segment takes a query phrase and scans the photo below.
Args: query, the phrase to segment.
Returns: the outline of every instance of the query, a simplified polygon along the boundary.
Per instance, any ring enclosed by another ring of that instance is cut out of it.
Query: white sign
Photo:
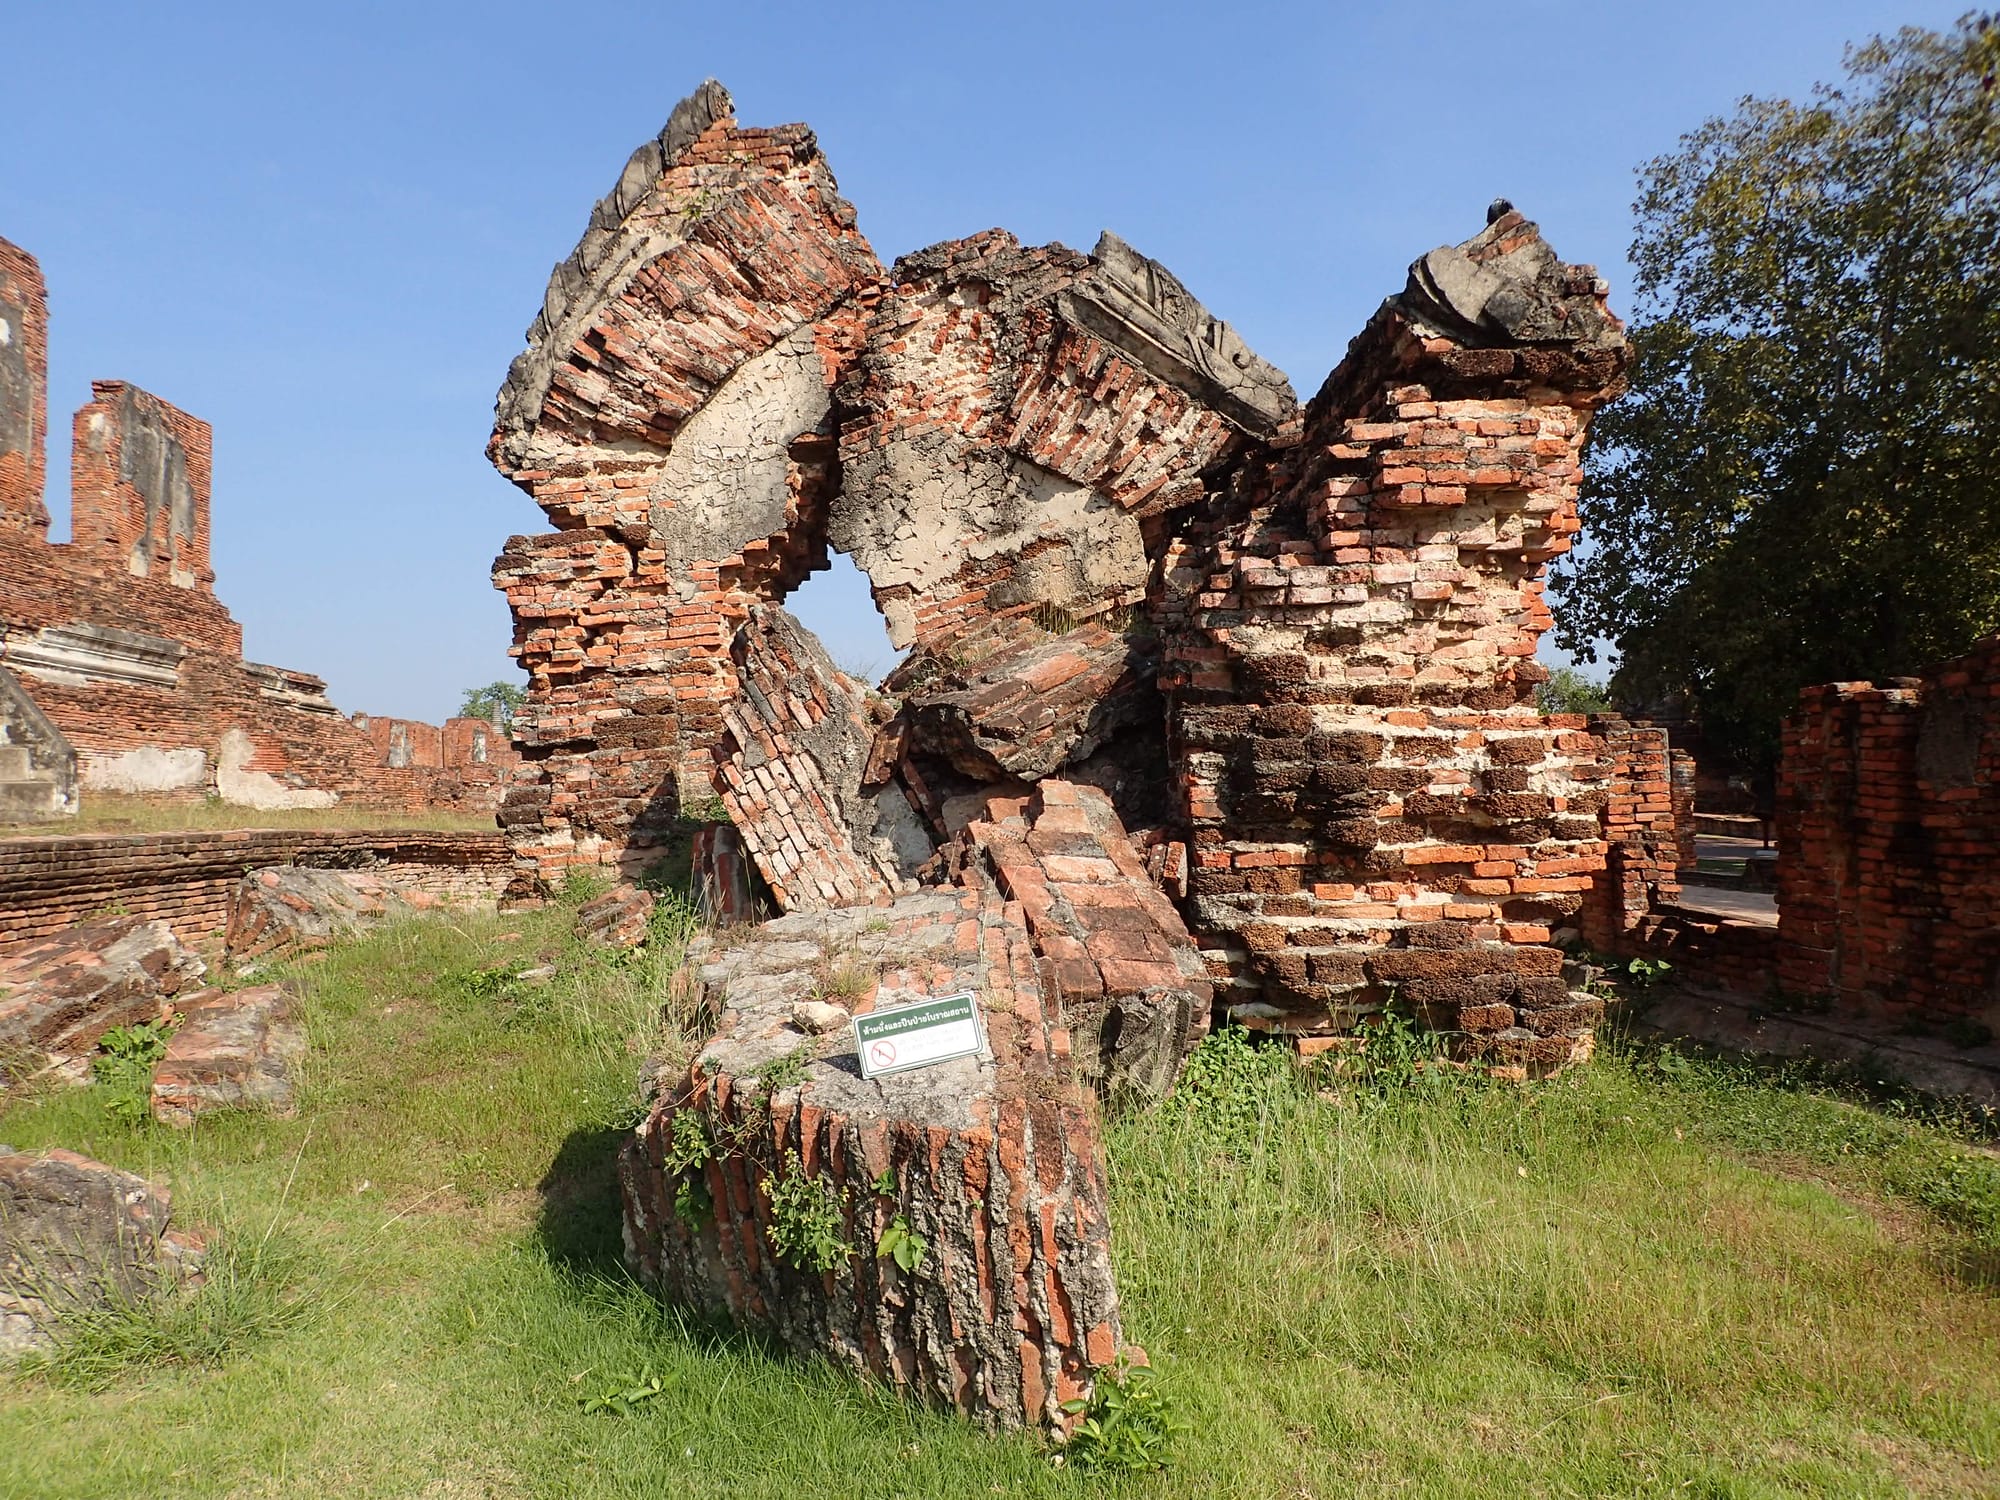
[[[852,1023],[863,1078],[871,1078],[978,1054],[985,1043],[975,995],[967,992],[917,1001],[910,1004],[853,1016]]]

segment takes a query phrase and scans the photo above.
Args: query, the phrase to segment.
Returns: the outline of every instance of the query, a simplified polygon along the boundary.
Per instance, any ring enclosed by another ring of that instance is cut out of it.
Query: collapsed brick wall
[[[1787,994],[1833,997],[1837,1009],[1864,1016],[1944,1021],[1962,1017],[2000,1024],[2000,637],[1992,637],[1971,653],[1912,677],[1881,684],[1835,683],[1807,690],[1785,728],[1778,799],[1779,980]]]
[[[885,899],[894,882],[828,872],[800,881],[801,844],[846,859],[853,832],[813,782],[824,757],[788,743],[781,714],[732,708],[765,638],[754,614],[839,548],[863,570],[906,661],[883,686],[895,713],[877,727],[863,777],[902,792],[934,845],[952,839],[988,802],[1057,774],[1104,790],[1149,870],[1184,866],[1194,924],[1235,1016],[1284,1031],[1342,1030],[1398,994],[1499,1063],[1554,1066],[1578,1051],[1583,1032],[1549,938],[1577,916],[1609,847],[1599,821],[1618,757],[1599,734],[1534,713],[1544,567],[1575,535],[1578,453],[1591,412],[1620,389],[1627,348],[1593,269],[1562,264],[1521,215],[1499,207],[1482,235],[1419,260],[1303,414],[1285,380],[1162,268],[1107,232],[1089,256],[991,231],[879,266],[804,126],[744,130],[710,82],[640,149],[563,267],[500,396],[490,455],[563,529],[511,542],[496,566],[531,683],[520,736],[527,756],[502,812],[526,879],[546,880],[572,861],[643,866],[683,808],[722,792],[766,878],[811,902]],[[790,710],[799,727],[852,717],[850,702],[822,680]],[[765,740],[763,780],[749,788],[745,745]]]
[[[0,454],[0,659],[76,750],[82,789],[195,799],[207,793],[254,806],[324,806],[339,800],[401,809],[494,807],[513,752],[501,735],[446,727],[455,755],[441,752],[409,769],[395,765],[327,701],[321,678],[242,660],[242,629],[215,595],[210,552],[211,433],[209,425],[129,383],[99,380],[72,424],[72,541],[51,544],[42,492],[46,467],[46,289],[33,256],[0,241]]]
[[[218,933],[226,923],[230,897],[247,869],[285,865],[368,870],[437,896],[466,901],[496,898],[505,885],[512,861],[499,833],[233,830],[135,835],[94,835],[0,840],[0,949],[55,933],[115,906],[136,918],[165,920],[184,941],[198,942]]]

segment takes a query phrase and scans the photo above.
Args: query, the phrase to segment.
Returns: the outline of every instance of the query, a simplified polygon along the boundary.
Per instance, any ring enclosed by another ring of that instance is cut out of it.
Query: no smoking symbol
[[[870,1047],[870,1060],[876,1067],[885,1067],[894,1063],[898,1052],[892,1042],[884,1040],[872,1043]]]

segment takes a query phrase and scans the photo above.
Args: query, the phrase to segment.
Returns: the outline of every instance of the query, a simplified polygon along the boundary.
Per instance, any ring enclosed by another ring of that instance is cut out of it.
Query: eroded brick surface
[[[1127,837],[1108,796],[1098,789],[1047,778],[1026,799],[993,798],[986,817],[970,824],[966,836],[984,854],[1003,894],[1019,904],[1029,928],[1051,1010],[1067,1026],[1079,1075],[1111,1097],[1157,1101],[1172,1087],[1188,1055],[1207,1033],[1213,992],[1198,951],[1173,903],[1153,883],[1145,859]]]
[[[200,1115],[220,1110],[255,1109],[281,1115],[296,1113],[295,1072],[307,1049],[307,1038],[292,995],[283,985],[263,985],[228,991],[204,991],[175,1003],[178,1022],[152,1080],[151,1109],[154,1119],[177,1129],[192,1126]]]
[[[988,888],[923,890],[883,907],[790,915],[756,929],[733,948],[705,953],[701,979],[724,1000],[719,1028],[684,1074],[662,1080],[659,1097],[619,1161],[629,1245],[639,1275],[670,1295],[772,1331],[783,1343],[998,1425],[1063,1425],[1062,1402],[1087,1392],[1092,1371],[1117,1355],[1123,1339],[1110,1260],[1103,1160],[1094,1101],[1070,1077],[1061,1029],[1051,1026],[1022,910]],[[817,994],[848,1011],[963,990],[981,996],[989,1054],[864,1082],[856,1075],[850,1031],[801,1026],[794,1013]],[[777,1254],[768,1181],[797,1171],[814,1180],[837,1208],[837,1237],[853,1250],[825,1272],[790,1265]],[[874,1252],[883,1232],[899,1218],[929,1246],[911,1271]],[[681,1131],[714,1143],[709,1159],[679,1172],[667,1165]],[[859,972],[868,982],[828,988],[828,976]]]
[[[11,949],[0,960],[0,1087],[51,1065],[75,1064],[88,1055],[108,1029],[157,1020],[175,995],[192,988],[206,968],[164,922],[131,916],[102,917]]]

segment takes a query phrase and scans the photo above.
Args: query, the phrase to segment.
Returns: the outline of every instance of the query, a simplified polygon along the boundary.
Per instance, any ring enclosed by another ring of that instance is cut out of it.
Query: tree
[[[459,716],[484,718],[493,721],[504,731],[511,729],[513,717],[525,700],[525,690],[520,686],[503,681],[496,681],[483,687],[464,690]]]
[[[1604,685],[1587,677],[1570,666],[1551,668],[1549,677],[1537,685],[1535,692],[1537,709],[1542,715],[1561,714],[1585,714],[1609,711],[1613,705]]]
[[[1706,742],[1766,771],[1775,759],[1780,722],[1808,684],[1909,674],[2000,628],[2000,36],[1993,16],[1967,15],[1948,33],[1910,28],[1847,52],[1845,85],[1818,87],[1807,105],[1749,99],[1641,169],[1634,248],[1638,297],[1631,394],[1600,414],[1582,496],[1587,546],[1557,570],[1558,642],[1586,661],[1597,638],[1615,640],[1622,661],[1611,685],[1620,701],[1681,701],[1700,723]]]

